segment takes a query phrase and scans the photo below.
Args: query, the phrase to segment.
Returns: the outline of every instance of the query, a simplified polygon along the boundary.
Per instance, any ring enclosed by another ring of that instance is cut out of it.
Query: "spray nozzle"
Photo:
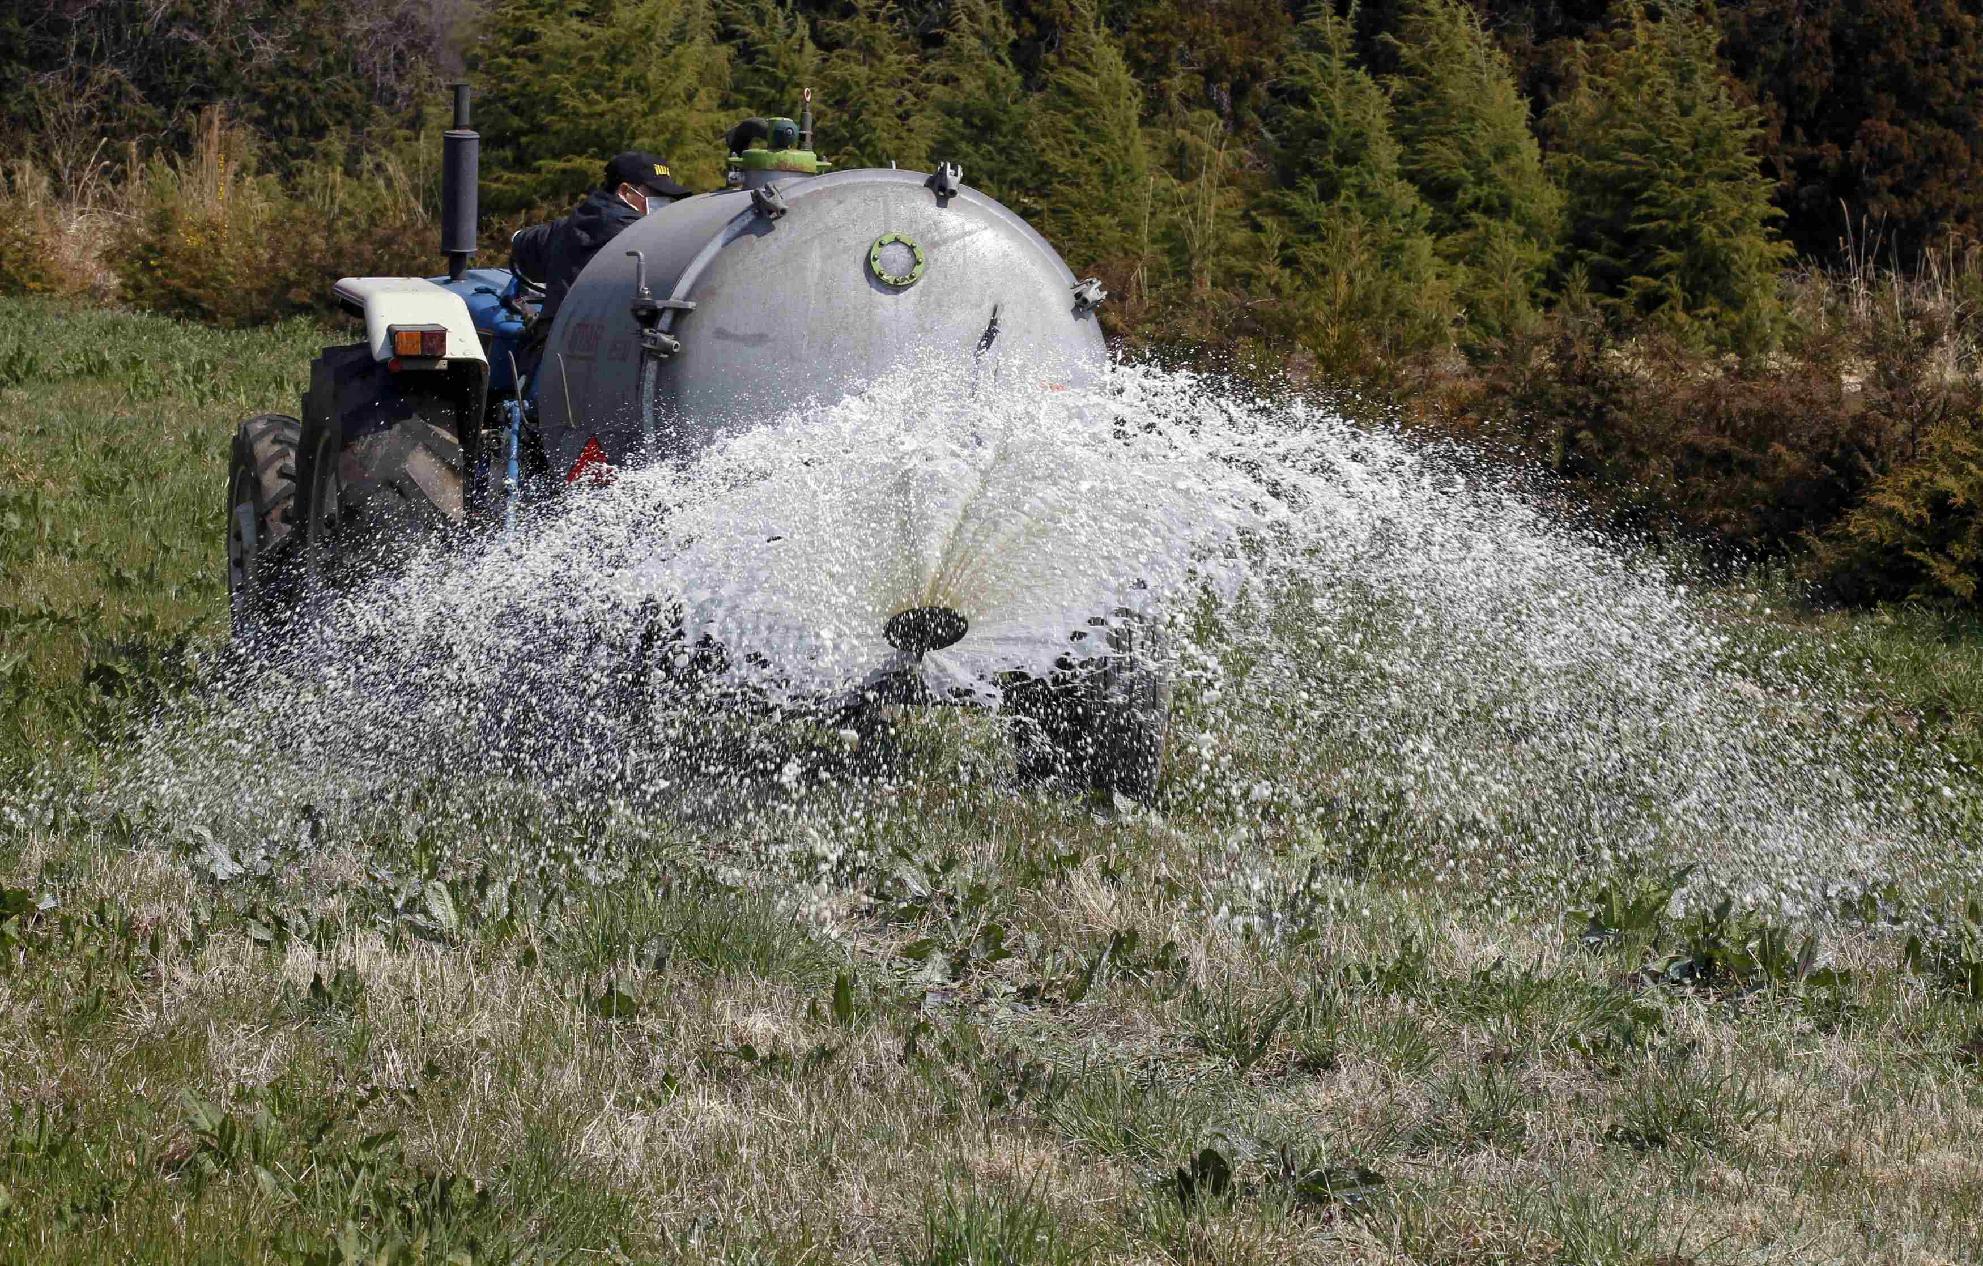
[[[962,639],[968,630],[968,622],[963,615],[947,607],[928,606],[908,609],[897,613],[886,622],[884,634],[889,644],[899,650],[919,656],[929,651],[947,648]]]

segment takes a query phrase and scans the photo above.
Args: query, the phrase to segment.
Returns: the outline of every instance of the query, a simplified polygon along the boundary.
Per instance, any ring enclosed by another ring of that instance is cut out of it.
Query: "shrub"
[[[1578,491],[1616,524],[1700,541],[1720,556],[1760,557],[1788,553],[1853,509],[1896,440],[1895,402],[1882,392],[1847,390],[1844,347],[1818,339],[1769,362],[1723,359],[1671,334],[1647,333],[1628,340],[1613,334],[1602,320],[1567,305],[1544,320],[1535,335],[1506,341],[1478,375],[1450,388],[1437,426],[1513,448],[1556,475],[1586,485]]]
[[[1865,500],[1816,540],[1809,566],[1810,574],[1835,596],[1852,601],[1912,599],[1977,604],[1983,573],[1983,423],[1974,415],[1932,426],[1919,440],[1917,454],[1876,478]]]
[[[271,253],[269,240],[279,191],[273,178],[253,176],[245,133],[224,127],[218,114],[211,113],[196,150],[187,160],[159,159],[126,191],[136,216],[114,239],[109,252],[127,300],[143,308],[237,325],[249,323],[259,307],[262,276]]]
[[[351,176],[334,160],[302,167],[292,187],[255,171],[249,137],[211,113],[200,143],[188,158],[156,160],[125,195],[137,213],[112,240],[109,253],[127,300],[140,307],[230,326],[254,325],[283,315],[328,308],[330,282],[343,275],[420,273],[433,267],[433,243],[420,180],[389,157],[372,158]]]
[[[1714,546],[1743,555],[1778,556],[1798,546],[1808,533],[1825,528],[1851,507],[1864,490],[1868,470],[1888,446],[1889,428],[1885,414],[1846,390],[1838,361],[1823,347],[1768,365],[1705,361],[1674,341],[1653,339],[1636,344],[1632,404],[1623,414],[1618,476],[1650,491],[1659,510]]]
[[[23,159],[0,171],[0,294],[75,294],[90,289],[94,278],[88,242],[89,226],[83,213],[58,205],[46,173]]]

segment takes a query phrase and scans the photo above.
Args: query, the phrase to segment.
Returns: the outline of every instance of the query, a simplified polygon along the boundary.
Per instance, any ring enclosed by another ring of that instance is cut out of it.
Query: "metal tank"
[[[568,294],[549,335],[537,400],[546,462],[554,472],[571,469],[595,438],[609,463],[692,456],[720,434],[810,402],[832,402],[906,363],[936,374],[974,374],[1013,385],[1075,383],[1098,371],[1106,356],[1095,308],[1106,294],[1096,281],[1078,281],[1051,246],[1015,213],[959,181],[957,169],[946,164],[932,175],[889,169],[861,169],[807,177],[762,168],[738,173],[739,186],[668,205],[624,231],[588,265]]]

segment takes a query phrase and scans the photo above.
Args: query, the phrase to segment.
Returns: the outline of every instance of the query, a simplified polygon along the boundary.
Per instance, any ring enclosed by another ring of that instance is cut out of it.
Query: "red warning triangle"
[[[615,482],[616,473],[596,435],[589,437],[580,455],[566,475],[567,485],[583,481],[591,486],[602,486]]]

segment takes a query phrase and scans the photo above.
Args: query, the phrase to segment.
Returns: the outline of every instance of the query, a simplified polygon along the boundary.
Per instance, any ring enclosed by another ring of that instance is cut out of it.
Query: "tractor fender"
[[[366,328],[366,343],[375,361],[386,362],[393,358],[389,329],[393,326],[441,326],[447,330],[446,359],[486,363],[486,355],[467,306],[461,296],[429,280],[410,277],[345,277],[334,284],[333,294],[344,307],[363,316]]]

